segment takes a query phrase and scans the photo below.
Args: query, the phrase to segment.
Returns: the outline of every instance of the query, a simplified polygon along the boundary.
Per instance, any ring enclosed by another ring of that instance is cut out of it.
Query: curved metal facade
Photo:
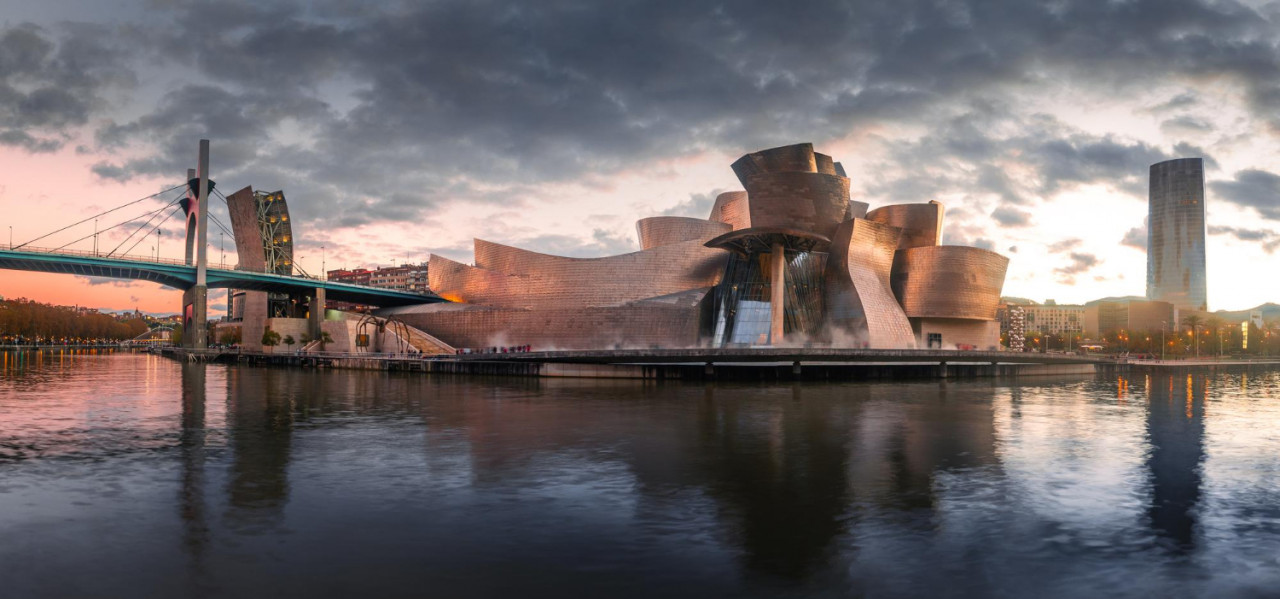
[[[751,227],[750,216],[748,205],[748,194],[744,191],[722,193],[717,196],[711,212],[710,220],[726,223],[730,225],[733,230],[743,229]]]
[[[1151,300],[1167,301],[1180,308],[1205,311],[1207,307],[1203,161],[1199,158],[1184,158],[1153,164],[1150,168],[1148,233],[1147,297]]]
[[[935,246],[905,249],[897,251],[892,265],[891,280],[893,291],[907,316],[914,318],[949,318],[953,319],[994,320],[1009,260],[1003,256],[983,249],[961,246]]]
[[[935,246],[941,245],[943,226],[944,206],[936,201],[931,201],[927,203],[888,205],[868,212],[866,219],[902,229],[903,233],[899,243],[899,249]]]
[[[429,287],[440,296],[450,300],[504,307],[531,308],[606,306],[713,286],[719,281],[727,254],[722,250],[703,247],[701,240],[686,241],[631,253],[601,258],[573,258],[547,255],[476,239],[476,266],[469,266],[433,254],[428,267]]]
[[[600,258],[575,258],[549,255],[476,239],[474,267],[432,255],[428,275],[430,287],[440,296],[462,304],[421,306],[396,310],[398,317],[458,348],[521,344],[568,349],[816,342],[838,347],[914,348],[926,338],[952,347],[988,345],[1008,259],[976,248],[940,246],[944,207],[936,202],[887,206],[868,213],[866,203],[851,201],[844,167],[806,143],[745,154],[732,167],[746,190],[719,194],[707,219],[662,216],[642,219],[636,223],[641,251]]]
[[[746,190],[750,227],[782,228],[801,230],[829,237],[833,234],[837,226],[862,211],[850,203],[849,181],[843,174],[843,169],[828,156],[815,153],[811,144],[806,143],[768,149],[744,155],[732,164],[732,168]]]
[[[710,239],[731,231],[733,227],[726,223],[689,217],[669,216],[658,216],[639,220],[636,224],[639,241],[643,250],[686,241]]]
[[[900,236],[899,229],[867,220],[855,219],[841,224],[832,240],[825,285],[827,318],[834,328],[831,334],[833,344],[858,346],[863,343],[875,348],[914,348],[916,343],[910,322],[895,298],[891,288],[891,273]]]
[[[849,180],[843,177],[813,172],[773,172],[753,175],[747,179],[750,219],[753,227],[783,227],[809,231],[828,237],[832,235],[839,224],[847,219],[850,211],[849,198]]]

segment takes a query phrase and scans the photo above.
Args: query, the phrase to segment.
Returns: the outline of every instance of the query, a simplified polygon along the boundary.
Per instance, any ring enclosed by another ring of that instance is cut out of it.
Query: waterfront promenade
[[[684,379],[744,378],[753,379],[871,379],[1090,374],[1114,368],[1114,361],[1093,356],[982,351],[841,349],[823,348],[722,348],[579,350],[444,355],[302,352],[263,353],[234,350],[164,348],[163,353],[177,359],[191,361],[376,370],[396,370],[448,374],[599,378]]]

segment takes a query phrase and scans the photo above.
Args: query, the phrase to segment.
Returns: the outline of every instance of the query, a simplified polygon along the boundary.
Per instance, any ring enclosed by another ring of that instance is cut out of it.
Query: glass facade
[[[1154,164],[1150,168],[1148,239],[1147,299],[1169,302],[1180,308],[1207,311],[1205,239],[1204,182],[1203,161],[1199,158],[1184,158]]]
[[[739,346],[764,345],[778,342],[770,339],[772,281],[769,268],[772,255],[768,253],[754,253],[746,255],[734,253],[728,260],[724,276],[714,292],[713,343],[717,346]],[[787,335],[795,333],[814,334],[819,329],[823,312],[823,278],[827,257],[827,253],[787,251],[785,264],[784,329]]]

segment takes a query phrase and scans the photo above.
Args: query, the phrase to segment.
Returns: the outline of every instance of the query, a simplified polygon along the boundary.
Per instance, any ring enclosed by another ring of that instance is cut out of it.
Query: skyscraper
[[[1170,302],[1179,309],[1207,310],[1205,239],[1204,182],[1203,162],[1201,158],[1180,158],[1151,165],[1149,189],[1147,299]]]

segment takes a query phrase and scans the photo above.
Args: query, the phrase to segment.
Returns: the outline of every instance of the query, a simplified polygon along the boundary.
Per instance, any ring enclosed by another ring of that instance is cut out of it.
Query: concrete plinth
[[[325,313],[326,291],[322,288],[316,288],[309,306],[309,334],[312,339],[320,339]]]
[[[183,341],[183,347],[191,349],[205,349],[207,345],[208,330],[207,325],[207,286],[196,286],[184,292],[183,311],[184,318]]]

